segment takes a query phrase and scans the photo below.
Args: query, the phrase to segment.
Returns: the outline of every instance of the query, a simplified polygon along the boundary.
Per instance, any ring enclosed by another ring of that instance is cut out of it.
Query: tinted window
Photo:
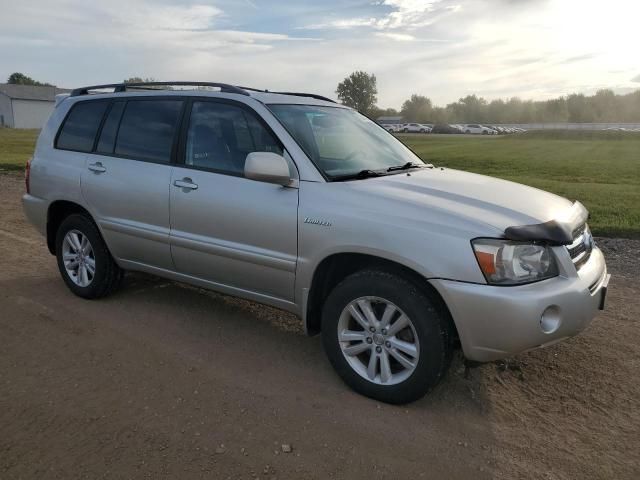
[[[115,140],[121,116],[124,109],[125,103],[123,100],[112,104],[112,106],[107,116],[102,129],[96,150],[96,152],[113,154],[114,148]]]
[[[222,103],[208,102],[194,102],[192,109],[187,136],[185,164],[220,171],[237,175],[242,175],[244,171],[244,165],[247,154],[255,151],[272,152],[282,155],[283,151],[279,143],[274,137],[259,121],[254,115],[238,107]]]
[[[116,154],[136,159],[166,163],[170,162],[173,141],[183,101],[171,100],[143,100],[141,101],[131,101],[127,102],[117,135],[115,150]]]
[[[87,152],[92,150],[96,134],[103,116],[108,104],[108,101],[85,101],[83,102],[78,102],[72,109],[66,119],[58,137],[56,145],[57,148]]]

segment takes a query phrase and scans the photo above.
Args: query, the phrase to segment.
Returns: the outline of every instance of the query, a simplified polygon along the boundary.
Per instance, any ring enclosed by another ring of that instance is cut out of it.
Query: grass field
[[[0,169],[5,170],[24,170],[26,162],[33,153],[36,140],[39,130],[28,130],[4,128],[0,128]]]
[[[591,212],[590,226],[596,235],[640,238],[640,134],[628,134],[617,132],[579,132],[549,131],[499,137],[449,135],[400,135],[399,137],[426,161],[439,165],[495,176],[533,186],[581,201]],[[33,152],[37,131],[0,128],[0,170],[22,170],[26,161]]]

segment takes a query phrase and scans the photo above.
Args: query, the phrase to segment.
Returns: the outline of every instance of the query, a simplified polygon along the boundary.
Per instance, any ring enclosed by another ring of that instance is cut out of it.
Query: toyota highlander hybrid
[[[383,402],[402,403],[420,398],[442,378],[457,347],[469,361],[487,362],[558,342],[582,331],[603,306],[609,277],[603,256],[587,227],[588,212],[581,203],[515,183],[425,163],[395,137],[360,113],[316,94],[269,92],[216,83],[174,82],[170,84],[119,84],[79,88],[57,98],[55,109],[40,134],[32,160],[27,164],[24,206],[27,217],[44,236],[68,288],[81,298],[96,299],[115,291],[126,270],[145,272],[269,304],[299,315],[308,334],[321,334],[328,358],[341,378],[355,390]]]

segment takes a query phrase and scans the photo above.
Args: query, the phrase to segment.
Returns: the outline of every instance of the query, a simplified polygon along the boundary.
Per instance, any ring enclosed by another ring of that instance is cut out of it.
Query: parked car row
[[[383,128],[392,133],[426,133],[455,134],[471,134],[492,135],[518,133],[524,132],[527,130],[517,127],[507,127],[490,125],[474,124],[432,124],[407,123],[403,124],[382,124]]]
[[[640,132],[640,128],[634,128],[616,127],[608,127],[601,130],[606,131],[610,131],[629,132]]]
[[[432,124],[407,123],[405,124],[383,124],[382,126],[388,131],[392,133],[430,133],[433,127]]]

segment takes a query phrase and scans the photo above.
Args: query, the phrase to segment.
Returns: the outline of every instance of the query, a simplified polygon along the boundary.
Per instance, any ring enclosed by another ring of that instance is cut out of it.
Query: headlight
[[[558,275],[558,268],[554,257],[549,247],[543,245],[496,239],[476,239],[471,242],[479,265],[488,283],[496,285],[514,285],[533,282],[553,277]]]

